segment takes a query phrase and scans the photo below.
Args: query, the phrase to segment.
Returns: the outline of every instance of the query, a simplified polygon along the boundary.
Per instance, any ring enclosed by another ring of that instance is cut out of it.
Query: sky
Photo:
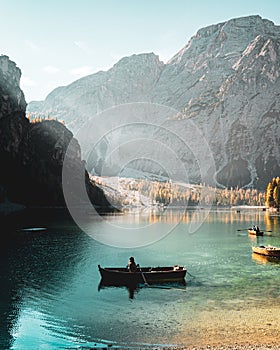
[[[280,25],[280,0],[237,0],[233,1],[209,0],[52,0],[45,1],[39,0],[0,0],[0,54],[7,55],[22,71],[21,85],[26,101],[43,100],[55,87],[67,85],[84,76],[103,70],[108,70],[123,57],[141,53],[154,52],[162,61],[166,62],[188,43],[190,38],[201,28],[228,20],[232,18],[254,15],[258,15]]]

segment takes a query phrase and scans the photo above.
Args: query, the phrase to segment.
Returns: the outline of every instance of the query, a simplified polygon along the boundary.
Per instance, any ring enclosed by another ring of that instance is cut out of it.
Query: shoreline
[[[173,340],[174,344],[178,344],[174,349],[182,350],[189,349],[280,349],[280,304],[271,306],[257,305],[242,309],[243,308],[223,310],[222,309],[202,311],[197,317],[189,322]]]

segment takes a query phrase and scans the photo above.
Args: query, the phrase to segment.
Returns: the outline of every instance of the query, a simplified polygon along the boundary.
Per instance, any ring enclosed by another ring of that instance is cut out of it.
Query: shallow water
[[[152,224],[152,229],[156,232],[169,232],[159,239],[155,243],[135,248],[118,248],[103,244],[90,237],[78,228],[74,223],[58,213],[42,218],[33,212],[26,213],[21,228],[36,227],[47,229],[14,232],[8,244],[1,248],[1,349],[57,349],[104,346],[104,344],[138,346],[145,344],[170,344],[175,335],[185,328],[191,320],[197,317],[202,310],[231,309],[246,308],[260,303],[270,305],[279,302],[280,264],[252,256],[251,246],[255,244],[270,244],[280,246],[280,223],[279,216],[273,216],[266,212],[242,209],[240,214],[233,210],[213,210],[206,214],[202,211],[189,211],[183,215],[170,211],[166,215],[128,214],[120,216],[107,216],[106,219],[110,224],[132,229]],[[141,286],[132,293],[125,287],[99,287],[100,277],[97,266],[125,266],[131,254],[141,266],[150,266],[184,264],[191,275],[186,275],[186,285],[174,285],[149,287]],[[236,231],[251,226],[252,222],[258,224],[261,229],[272,231],[272,236],[253,238],[249,237],[246,231]],[[91,217],[92,229],[98,233],[97,237],[102,236],[102,230],[109,229],[100,218]],[[189,233],[190,222],[200,222],[205,219],[195,232]]]

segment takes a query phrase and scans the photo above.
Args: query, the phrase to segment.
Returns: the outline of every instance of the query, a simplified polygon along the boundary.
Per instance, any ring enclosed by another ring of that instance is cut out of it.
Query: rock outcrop
[[[14,202],[29,206],[64,206],[65,204],[62,186],[62,170],[65,154],[70,141],[74,145],[70,163],[72,174],[81,173],[82,168],[83,178],[92,203],[101,210],[110,210],[110,206],[101,189],[91,182],[84,163],[81,159],[80,148],[78,142],[73,142],[73,134],[60,122],[53,120],[31,123],[25,116],[26,105],[23,93],[19,86],[21,72],[14,62],[10,61],[7,56],[0,56],[0,159],[1,163],[0,182],[0,192],[1,202],[9,203]]]
[[[112,69],[83,78],[67,86],[56,89],[43,102],[29,105],[28,111],[63,119],[75,134],[91,118],[110,108],[124,104],[141,102],[158,104],[172,108],[179,113],[170,116],[162,123],[180,137],[169,139],[167,132],[156,131],[157,140],[172,145],[174,151],[182,161],[189,172],[189,181],[199,182],[197,159],[193,154],[182,149],[181,141],[202,153],[207,152],[201,145],[202,138],[208,146],[215,163],[214,177],[217,185],[230,186],[253,186],[263,189],[273,176],[279,175],[280,169],[279,139],[280,135],[280,126],[279,122],[280,106],[279,94],[280,86],[280,27],[258,15],[234,19],[200,29],[189,41],[168,63],[164,64],[153,54],[135,55],[121,59]],[[126,132],[119,132],[112,135],[105,135],[93,152],[97,157],[96,162],[106,168],[104,161],[117,146],[116,138],[119,137],[119,144],[125,143],[134,132],[131,128]],[[194,123],[201,132],[201,138],[195,140],[189,124]],[[124,162],[120,152],[107,169],[112,169],[118,164]],[[158,167],[149,166],[151,174],[158,172]],[[155,116],[151,112],[150,119],[144,121],[152,124]],[[131,123],[135,122],[131,112]],[[138,160],[138,171],[142,166]],[[135,138],[139,137],[139,133],[135,132]],[[135,156],[139,158],[140,154],[136,152]]]

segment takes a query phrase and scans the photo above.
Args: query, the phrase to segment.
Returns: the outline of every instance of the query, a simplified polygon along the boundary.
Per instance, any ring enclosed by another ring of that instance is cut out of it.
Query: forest
[[[150,203],[156,204],[176,206],[210,206],[227,207],[243,205],[254,206],[261,206],[279,208],[280,202],[280,177],[275,177],[268,184],[265,191],[249,188],[218,188],[210,187],[204,184],[193,184],[175,183],[171,180],[165,182],[153,181],[146,179],[122,179],[121,183],[127,192],[125,192],[135,194],[129,197],[122,191],[122,193],[118,199],[119,204],[125,205],[129,205],[143,202],[144,197],[149,199]]]
[[[138,186],[137,186],[140,193],[148,196],[157,202],[175,206],[179,205],[198,206],[196,205],[205,206],[213,205],[220,206],[232,206],[241,205],[260,206],[264,205],[264,193],[255,189],[232,188],[228,189],[219,189],[207,186],[203,184],[197,185],[188,185],[175,183],[173,184],[171,180],[165,183],[155,182],[139,181]]]
[[[163,205],[178,206],[219,206],[226,207],[242,205],[255,206],[265,206],[265,192],[254,189],[235,188],[225,189],[220,189],[207,186],[204,184],[193,184],[175,183],[171,180],[165,182],[153,181],[146,179],[128,179],[122,178],[120,182],[122,189],[119,193],[115,193],[113,202],[118,202],[119,205],[134,205],[147,203],[148,198],[150,203]],[[105,185],[101,178],[99,178],[99,183]]]
[[[274,178],[268,183],[268,184],[266,188],[265,197],[265,206],[267,207],[278,208],[279,210],[280,204],[280,178],[278,177]]]

